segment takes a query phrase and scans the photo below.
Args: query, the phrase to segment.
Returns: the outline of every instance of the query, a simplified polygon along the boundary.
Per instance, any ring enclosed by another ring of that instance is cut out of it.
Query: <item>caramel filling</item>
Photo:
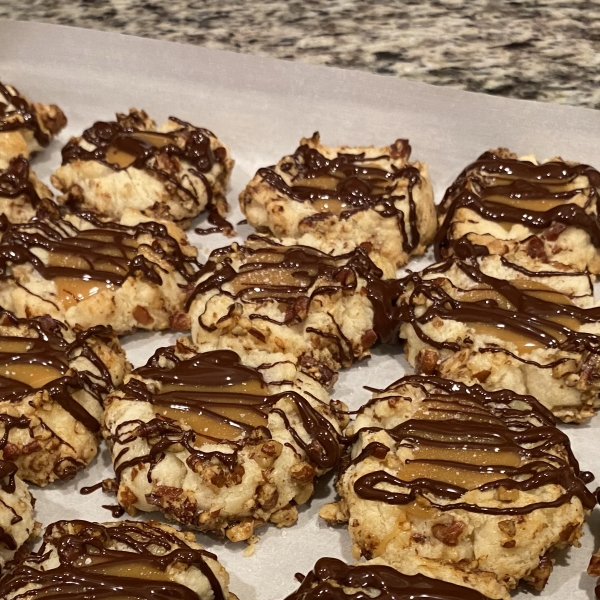
[[[157,415],[174,420],[198,434],[197,444],[210,440],[232,441],[238,438],[245,430],[267,425],[267,412],[263,411],[258,403],[264,398],[264,386],[258,381],[249,381],[236,385],[220,387],[205,387],[173,384],[163,385],[159,397],[165,394],[176,392],[196,392],[200,394],[208,394],[212,392],[227,395],[225,399],[201,398],[196,402],[196,406],[190,407],[177,403],[177,398],[173,397],[171,406],[157,407]],[[256,397],[249,399],[242,395],[250,395]]]
[[[260,289],[276,287],[293,288],[305,288],[310,285],[310,281],[309,277],[294,274],[291,270],[278,268],[267,268],[246,272],[242,271],[236,276],[231,285],[235,294],[247,289],[251,289],[255,287]]]
[[[74,562],[74,566],[85,571],[108,576],[115,577],[142,579],[156,581],[173,581],[169,574],[153,565],[137,560],[133,552],[130,560],[125,554],[118,563],[112,558],[101,554],[95,555],[86,555],[79,558]]]
[[[40,388],[52,381],[57,379],[62,376],[61,372],[53,368],[44,365],[34,364],[10,364],[6,365],[0,365],[0,376],[18,381],[27,385],[33,388]]]
[[[297,180],[293,183],[293,187],[313,188],[321,190],[336,190],[339,183],[342,179],[331,175],[324,175],[311,178]]]
[[[456,289],[451,292],[452,297],[463,302],[474,303],[481,302],[487,300],[493,300],[498,306],[504,310],[514,310],[514,306],[501,294],[489,288],[476,288],[469,290],[462,290]]]
[[[336,199],[319,199],[313,202],[314,207],[318,212],[327,213],[331,213],[337,215],[341,214],[343,210],[347,208],[347,204],[340,201]]]
[[[278,248],[274,248],[274,250],[269,252],[263,251],[259,251],[250,255],[246,259],[246,264],[263,263],[271,263],[276,264],[281,262],[284,252]]]
[[[109,164],[115,165],[121,169],[126,169],[132,165],[136,160],[136,156],[127,153],[117,148],[111,146],[106,150],[105,159]]]
[[[28,352],[31,350],[35,343],[29,341],[26,339],[8,339],[0,337],[0,353],[5,353],[18,354]]]
[[[544,347],[545,343],[514,332],[500,324],[474,323],[469,326],[478,334],[493,336],[516,346],[518,352],[530,352],[536,348]],[[573,306],[571,299],[565,295],[556,291],[543,283],[527,280],[517,280],[509,282],[515,287],[528,295],[556,305]],[[515,311],[515,307],[500,293],[488,288],[475,288],[468,291],[453,289],[451,293],[454,298],[460,301],[474,303],[492,299],[502,310]],[[575,331],[579,330],[581,324],[576,318],[565,315],[543,317],[548,321]],[[566,335],[557,327],[550,325],[539,325],[540,329],[556,339],[559,343],[565,341]]]
[[[156,581],[173,581],[166,572],[151,565],[133,562],[128,562],[121,564],[95,564],[88,566],[84,563],[82,566],[86,571],[109,576],[140,579]]]
[[[507,343],[514,345],[519,353],[527,353],[531,352],[537,348],[544,348],[543,342],[518,334],[506,328],[500,324],[496,325],[481,323],[474,323],[469,326],[478,335],[483,335],[495,337]]]
[[[485,168],[480,171],[488,177],[493,178],[493,185],[498,186],[518,180],[526,181],[533,184],[542,184],[545,189],[553,192],[568,191],[569,187],[563,179],[558,179],[546,178],[542,182],[533,177],[524,177],[523,174],[515,175],[510,175],[506,173],[499,174],[497,173],[486,173]]]
[[[541,212],[545,212],[551,209],[564,204],[564,200],[557,199],[531,200],[514,198],[498,195],[492,195],[484,197],[484,202],[496,203],[510,206],[516,208]]]
[[[58,298],[64,309],[68,309],[80,302],[104,290],[114,290],[114,285],[109,283],[95,280],[86,280],[64,277],[59,277],[54,279],[57,291]]]
[[[134,132],[129,135],[133,138],[142,141],[151,146],[162,148],[169,144],[173,142],[172,137],[168,134],[156,132]]]
[[[521,463],[519,455],[515,453],[503,451],[496,452],[471,449],[454,449],[429,446],[419,446],[413,452],[413,459],[402,467],[398,473],[398,478],[408,481],[424,478],[432,479],[471,490],[475,489],[487,483],[501,479],[506,476],[501,473],[487,473],[474,470],[463,469],[458,465],[447,465],[431,463],[420,463],[419,460],[447,461],[473,465],[480,467],[500,465],[510,467],[518,467]]]
[[[128,152],[116,146],[109,146],[106,151],[105,160],[109,163],[117,166],[121,169],[125,169],[131,166],[137,160],[138,156]],[[162,134],[154,132],[134,132],[127,134],[127,137],[132,138],[145,144],[150,147],[162,148],[173,141],[167,134]]]
[[[571,306],[574,305],[571,299],[565,295],[544,284],[543,283],[529,280],[516,280],[511,282],[511,284],[518,289],[525,292],[528,295],[533,296],[552,303]]]

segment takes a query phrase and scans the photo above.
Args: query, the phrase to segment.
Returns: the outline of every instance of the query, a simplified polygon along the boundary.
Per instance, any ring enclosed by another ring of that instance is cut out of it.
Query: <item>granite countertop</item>
[[[139,0],[75,0],[59,2],[55,0],[0,0],[0,18],[40,21],[84,27],[201,45],[207,47],[362,70],[497,95],[600,108],[600,3],[595,0],[313,0],[173,0],[166,2]]]

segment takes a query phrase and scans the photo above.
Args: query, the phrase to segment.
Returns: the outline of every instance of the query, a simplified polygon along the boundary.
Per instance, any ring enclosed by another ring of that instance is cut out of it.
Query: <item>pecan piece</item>
[[[456,520],[448,524],[439,523],[432,526],[432,532],[433,536],[444,544],[450,546],[456,546],[462,533],[465,528],[465,523]]]

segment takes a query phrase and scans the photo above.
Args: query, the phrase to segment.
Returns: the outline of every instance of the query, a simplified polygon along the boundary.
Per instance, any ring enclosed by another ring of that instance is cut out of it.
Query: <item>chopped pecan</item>
[[[361,340],[361,344],[364,349],[368,349],[377,341],[378,337],[374,330],[370,329],[362,334]]]
[[[562,223],[558,222],[552,222],[551,226],[543,233],[544,237],[549,241],[556,241],[559,235],[568,227]]]
[[[303,462],[291,466],[290,470],[290,474],[293,479],[299,482],[304,483],[308,483],[313,481],[315,476],[315,471],[313,467],[307,463]]]
[[[528,255],[532,258],[536,259],[537,258],[547,262],[547,257],[543,241],[537,236],[532,236],[529,240],[527,244],[526,251]]]
[[[303,321],[307,316],[310,303],[310,299],[305,296],[300,296],[288,307],[285,316],[285,323],[298,323]]]
[[[20,451],[19,447],[12,443],[7,443],[4,448],[3,453],[3,459],[9,461],[13,461],[17,459],[20,455]]]
[[[588,566],[587,573],[591,576],[600,576],[600,552],[593,555]]]
[[[277,486],[271,483],[267,483],[257,488],[257,499],[258,503],[263,509],[268,510],[272,510],[277,504],[279,497]]]
[[[473,377],[479,381],[480,383],[484,383],[488,378],[490,376],[491,372],[490,370],[483,370],[473,375]]]
[[[143,307],[138,305],[132,310],[132,314],[136,321],[142,325],[150,325],[153,321],[153,319],[148,311]]]
[[[456,546],[462,533],[465,528],[465,523],[455,520],[448,524],[439,523],[432,526],[432,533],[434,537],[446,545],[452,546]]]
[[[523,578],[525,582],[537,591],[541,591],[544,587],[553,569],[553,562],[547,555],[540,558],[538,566],[527,576]]]
[[[516,533],[516,526],[514,520],[503,520],[498,523],[498,526],[501,531],[510,537],[514,537]]]
[[[170,316],[169,321],[170,326],[172,329],[181,331],[184,330],[189,330],[191,325],[190,318],[187,313],[177,312]]]
[[[437,351],[430,349],[422,349],[417,355],[415,363],[415,368],[418,373],[429,375],[435,371],[438,361],[440,357]]]
[[[346,267],[341,268],[336,272],[334,277],[336,281],[343,285],[345,288],[354,289],[356,285],[356,274],[351,267],[346,266]]]
[[[600,377],[600,355],[589,353],[584,354],[584,361],[581,367],[580,372],[581,383],[587,385],[599,379]]]

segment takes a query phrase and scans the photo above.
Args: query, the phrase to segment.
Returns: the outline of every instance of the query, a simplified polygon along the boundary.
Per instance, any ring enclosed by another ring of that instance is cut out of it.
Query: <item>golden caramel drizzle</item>
[[[233,294],[237,294],[245,289],[257,287],[262,289],[279,286],[296,288],[301,287],[306,287],[310,285],[310,281],[309,277],[298,274],[294,274],[291,269],[271,268],[239,272],[231,284]]]
[[[543,212],[564,204],[564,200],[560,199],[552,199],[532,200],[516,198],[513,198],[501,195],[486,195],[483,199],[484,203],[490,203],[503,204],[517,208]]]
[[[321,175],[316,177],[294,180],[294,187],[312,188],[324,190],[336,190],[339,183],[343,178],[343,177],[331,175]]]
[[[127,153],[121,150],[111,146],[106,151],[106,157],[105,159],[107,163],[118,166],[121,169],[126,169],[132,165],[136,160],[136,156]]]
[[[250,380],[227,386],[199,386],[191,385],[163,384],[157,398],[169,394],[174,394],[169,405],[157,405],[156,410],[156,416],[160,416],[177,421],[185,427],[193,430],[197,435],[196,443],[202,443],[213,440],[234,441],[243,433],[243,429],[235,425],[236,422],[253,428],[267,425],[267,407],[263,410],[259,407],[253,409],[249,406],[247,396],[256,396],[257,400],[264,397],[266,390],[266,386],[258,380]],[[189,408],[177,403],[177,393],[189,392],[203,395],[204,408]],[[214,400],[206,396],[212,393],[216,394]],[[226,400],[222,401],[225,394]]]
[[[494,325],[483,323],[473,323],[468,326],[478,335],[484,335],[496,337],[503,341],[514,345],[519,353],[528,353],[538,348],[544,348],[544,343],[516,333],[500,325]]]
[[[40,388],[50,382],[62,377],[62,373],[58,370],[45,365],[37,364],[14,364],[0,365],[0,376],[24,383],[34,388]]]
[[[33,342],[26,339],[12,339],[0,338],[0,353],[22,353],[29,352],[33,348],[34,344]]]
[[[135,131],[128,134],[132,137],[139,140],[158,148],[162,148],[171,143],[173,143],[172,137],[167,134],[155,132],[141,131]]]
[[[62,277],[58,277],[53,280],[56,286],[59,301],[65,310],[70,308],[80,302],[104,290],[114,290],[115,286],[109,283],[93,280],[83,280],[74,278]]]
[[[347,209],[348,205],[336,199],[318,199],[313,202],[313,207],[319,212],[327,213],[331,213],[336,215],[340,215],[343,211],[343,210]]]

